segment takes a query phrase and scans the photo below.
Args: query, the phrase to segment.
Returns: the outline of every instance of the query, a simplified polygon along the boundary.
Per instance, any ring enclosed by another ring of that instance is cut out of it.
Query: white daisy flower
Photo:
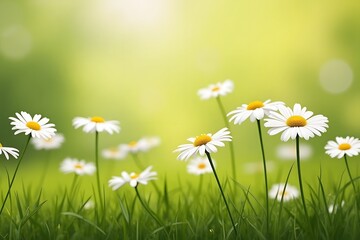
[[[337,211],[338,210],[339,204],[330,204],[328,207],[328,211],[330,214],[334,213],[334,215]],[[340,207],[343,207],[345,203],[345,201],[341,201]]]
[[[160,143],[160,139],[157,137],[144,137],[137,141],[132,141],[127,144],[121,144],[120,147],[121,148],[126,151],[132,153],[145,152],[156,146],[158,146]]]
[[[328,141],[327,145],[325,146],[326,152],[326,154],[330,155],[330,157],[335,158],[333,157],[342,158],[345,154],[350,157],[355,156],[357,156],[360,152],[360,142],[358,138],[351,137],[347,136],[346,138],[338,137],[336,137],[336,142],[334,141]]]
[[[90,210],[94,208],[95,206],[95,205],[94,201],[90,200],[88,200],[83,206],[84,209],[86,210]]]
[[[315,136],[316,135],[321,136],[321,133],[326,132],[328,118],[322,115],[317,115],[313,116],[313,112],[307,111],[306,107],[302,108],[300,104],[295,104],[292,111],[291,108],[280,105],[278,107],[279,113],[272,111],[270,112],[269,119],[265,119],[265,126],[270,128],[268,132],[270,135],[274,135],[278,133],[283,132],[281,136],[281,141],[287,141],[290,139],[294,139],[298,136],[307,140]]]
[[[240,107],[239,107],[235,110],[228,113],[227,116],[234,115],[230,118],[229,122],[234,121],[234,124],[240,124],[246,120],[248,118],[250,118],[250,122],[254,122],[256,119],[259,120],[269,115],[270,111],[274,111],[278,110],[278,106],[280,105],[284,105],[284,103],[279,101],[275,102],[271,102],[270,98],[264,102],[260,101],[254,101],[248,104],[244,104]]]
[[[64,173],[74,173],[78,175],[92,175],[96,170],[96,168],[94,164],[92,163],[87,163],[83,160],[80,160],[72,158],[67,158],[61,163],[60,170]]]
[[[244,172],[248,174],[264,173],[263,162],[261,161],[257,161],[255,162],[249,162],[244,164]],[[267,172],[270,172],[274,170],[275,166],[274,162],[272,161],[266,161],[266,164]]]
[[[278,157],[283,160],[295,160],[296,158],[296,146],[293,144],[284,143],[277,146],[276,151]],[[301,161],[306,160],[307,160],[312,156],[313,152],[313,150],[311,146],[307,144],[301,143],[299,145]]]
[[[9,155],[13,156],[16,160],[18,158],[19,154],[19,150],[15,148],[9,147],[4,147],[0,142],[0,155],[3,154],[4,154],[5,157],[8,161],[9,159]]]
[[[48,123],[50,119],[46,118],[41,118],[41,114],[35,114],[34,117],[30,117],[32,116],[26,112],[22,111],[21,114],[17,113],[16,114],[17,118],[13,117],[9,117],[10,120],[12,120],[11,125],[14,125],[13,126],[12,130],[16,130],[14,134],[16,135],[23,132],[27,135],[31,134],[31,137],[41,138],[46,139],[48,139],[55,135],[56,129],[54,128],[56,124]]]
[[[187,140],[191,142],[191,144],[185,144],[179,145],[177,149],[173,152],[180,152],[180,153],[177,158],[177,159],[182,160],[186,160],[192,156],[193,156],[198,153],[202,156],[204,156],[206,151],[210,153],[215,152],[217,152],[217,147],[223,147],[225,146],[224,141],[231,141],[232,137],[230,136],[230,132],[227,128],[223,128],[217,132],[213,135],[209,133],[207,134],[202,134],[196,137],[188,138]]]
[[[115,147],[113,147],[105,149],[102,152],[102,156],[106,159],[112,159],[119,160],[124,159],[127,155],[128,154],[127,150],[119,146]]]
[[[65,139],[63,135],[58,133],[48,139],[36,138],[32,138],[31,141],[35,149],[40,150],[42,149],[47,150],[56,149],[60,148]]]
[[[227,80],[223,82],[224,83],[218,82],[219,83],[209,85],[207,88],[200,89],[198,92],[199,97],[204,100],[211,98],[215,98],[219,96],[224,96],[233,91],[234,85],[232,81],[231,80]]]
[[[207,158],[199,157],[192,159],[187,166],[187,169],[188,173],[197,175],[201,175],[207,173],[211,173],[213,172],[210,164]],[[214,166],[215,166],[215,162],[216,161],[212,160]]]
[[[275,199],[280,202],[283,196],[283,201],[286,202],[296,198],[300,195],[298,189],[288,184],[287,184],[285,189],[285,183],[282,183],[278,184],[274,184],[269,191],[269,198]]]
[[[131,187],[137,187],[138,184],[145,184],[145,185],[151,180],[156,180],[157,173],[155,172],[151,172],[152,166],[149,166],[149,167],[139,174],[133,173],[135,172],[130,173],[130,174],[125,171],[121,172],[121,177],[115,176],[111,177],[113,178],[109,180],[109,187],[111,187],[114,191],[121,187],[126,183],[129,183]]]
[[[95,117],[90,117],[86,118],[82,117],[75,117],[73,120],[73,125],[76,129],[80,127],[83,127],[83,131],[87,133],[100,132],[107,131],[110,135],[114,132],[118,133],[120,130],[119,123],[120,122],[115,120],[107,121],[106,122],[104,118],[97,116],[93,116]]]

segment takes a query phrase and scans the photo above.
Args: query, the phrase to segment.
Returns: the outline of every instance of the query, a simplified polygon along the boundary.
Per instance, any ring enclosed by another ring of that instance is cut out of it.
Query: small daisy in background
[[[83,127],[83,131],[87,133],[100,132],[101,132],[105,131],[112,135],[115,131],[117,134],[120,130],[119,123],[119,121],[114,120],[106,121],[103,117],[97,116],[93,116],[95,117],[90,117],[86,118],[82,117],[75,117],[73,120],[73,125],[76,129],[82,127]]]
[[[46,139],[40,138],[32,138],[31,142],[36,150],[51,150],[60,148],[63,143],[65,140],[63,134],[57,133],[55,135],[50,138]]]
[[[242,104],[242,106],[228,113],[227,116],[231,116],[230,120],[228,121],[232,122],[233,120],[234,124],[240,124],[250,117],[250,122],[254,122],[255,120],[259,120],[264,118],[264,116],[268,116],[271,110],[272,111],[276,111],[280,105],[284,105],[284,103],[280,101],[273,102],[272,103],[270,99],[264,102],[260,101],[254,101],[248,104]]]
[[[352,137],[347,136],[346,138],[338,137],[336,137],[336,142],[334,141],[328,141],[327,145],[325,146],[326,154],[330,155],[331,158],[336,158],[334,157],[340,158],[344,157],[346,168],[353,187],[354,191],[357,192],[355,184],[352,176],[350,170],[347,159],[347,156],[351,157],[353,156],[357,156],[360,152],[360,142],[358,138]]]
[[[331,214],[335,214],[337,211],[339,207],[343,207],[345,205],[345,201],[344,200],[339,204],[330,204],[328,207],[328,212]]]
[[[341,158],[345,156],[343,155],[346,155],[350,157],[355,156],[357,156],[360,152],[360,142],[358,138],[352,137],[347,136],[346,138],[340,137],[336,137],[336,141],[328,141],[327,145],[325,146],[326,154],[330,155],[331,158],[336,158],[334,157]]]
[[[67,158],[65,159],[64,159],[60,166],[60,171],[66,174],[70,173],[74,173],[77,175],[92,175],[96,170],[96,168],[94,164],[92,163],[87,163],[83,160],[79,160],[75,158]]]
[[[48,139],[55,135],[56,129],[54,128],[56,124],[48,123],[49,119],[45,117],[43,119],[40,114],[35,114],[34,117],[30,117],[32,116],[26,112],[22,111],[20,114],[16,113],[17,118],[13,117],[9,117],[10,120],[12,120],[11,125],[14,125],[13,126],[12,130],[16,130],[14,134],[16,135],[20,133],[25,133],[25,135],[31,135],[31,137],[35,138],[39,138]]]
[[[136,141],[132,141],[126,144],[120,144],[120,148],[127,152],[133,153],[135,154],[141,152],[146,152],[152,148],[153,148],[159,145],[160,143],[160,138],[156,137],[144,137]]]
[[[321,136],[322,133],[326,132],[326,128],[328,128],[328,118],[322,115],[313,115],[313,112],[307,110],[306,106],[302,108],[300,104],[295,104],[293,109],[282,105],[278,106],[279,113],[274,111],[271,111],[268,119],[264,119],[266,120],[265,126],[270,128],[268,132],[271,136],[282,132],[281,139],[283,141],[288,141],[290,138],[294,140],[297,136],[306,140],[315,136]]]
[[[4,154],[4,155],[7,160],[9,160],[9,155],[10,155],[16,159],[18,158],[19,154],[19,150],[15,148],[11,147],[4,147],[0,142],[0,155],[3,154]]]
[[[192,143],[190,144],[185,144],[179,145],[177,149],[173,152],[180,152],[177,158],[180,160],[186,160],[191,157],[198,153],[202,156],[204,156],[206,152],[210,153],[217,152],[217,147],[223,147],[226,145],[222,142],[228,141],[232,141],[232,136],[231,138],[230,132],[227,128],[223,128],[213,135],[210,133],[206,134],[202,134],[198,136],[186,139]]]
[[[113,147],[107,148],[102,150],[102,156],[106,159],[122,160],[123,159],[127,156],[128,152],[123,148],[119,146],[115,147]]]
[[[253,174],[262,173],[263,171],[263,163],[260,161],[253,161],[255,162],[250,162],[244,163],[243,167],[246,174]],[[275,163],[272,161],[267,161],[267,172],[272,172],[275,168]]]
[[[277,201],[281,201],[282,197],[284,202],[287,202],[296,198],[299,197],[299,192],[297,188],[288,184],[287,183],[286,188],[284,183],[280,183],[278,184],[274,184],[269,191],[269,197],[272,199],[276,199]]]
[[[286,143],[282,143],[276,147],[276,154],[278,158],[286,161],[287,160],[295,160],[296,158],[296,146],[295,146],[292,144]],[[301,161],[306,160],[308,160],[313,154],[313,150],[311,146],[308,144],[302,143],[299,145],[300,155]]]
[[[200,89],[198,92],[199,97],[204,100],[212,98],[215,98],[220,96],[224,96],[232,92],[234,88],[234,85],[232,80],[226,80],[223,82],[219,82],[215,84],[212,84],[205,88]]]
[[[125,183],[129,183],[131,187],[135,188],[139,185],[137,184],[142,184],[146,185],[149,181],[158,179],[157,178],[157,172],[151,172],[152,166],[149,166],[149,167],[139,174],[138,174],[134,172],[129,173],[125,171],[121,172],[121,176],[113,176],[109,181],[109,187],[111,187],[113,191],[117,190],[118,189],[124,185]]]
[[[211,166],[207,158],[199,157],[197,157],[193,159],[188,163],[187,168],[188,173],[196,175],[200,175],[208,173],[213,173]],[[213,161],[213,165],[216,166],[214,159]]]
[[[90,210],[94,208],[95,206],[95,204],[93,200],[88,200],[83,206],[84,209],[86,210]]]

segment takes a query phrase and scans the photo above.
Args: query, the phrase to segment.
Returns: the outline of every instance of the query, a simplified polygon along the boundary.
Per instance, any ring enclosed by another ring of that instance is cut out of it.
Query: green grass
[[[354,194],[351,182],[334,182],[332,187],[326,188],[318,175],[318,181],[304,186],[310,191],[306,198],[309,215],[309,222],[305,215],[300,198],[287,202],[270,201],[270,219],[269,230],[267,234],[266,225],[265,194],[253,194],[251,188],[229,180],[222,182],[234,219],[237,225],[238,236],[235,235],[224,204],[212,176],[207,176],[204,180],[204,187],[200,193],[197,185],[185,180],[180,183],[178,188],[173,189],[169,188],[167,181],[158,182],[162,193],[158,194],[151,185],[139,185],[138,190],[146,208],[142,205],[133,188],[126,186],[114,192],[109,189],[105,189],[105,207],[103,211],[96,202],[94,208],[84,209],[86,202],[96,200],[93,196],[98,195],[94,185],[92,191],[86,191],[81,181],[76,184],[74,192],[69,192],[70,186],[64,188],[50,198],[44,197],[42,191],[23,184],[22,189],[13,192],[0,219],[0,239],[359,239],[360,235],[358,210],[357,205],[360,201],[359,195]],[[339,204],[345,200],[344,207],[338,207],[336,212],[329,213],[328,208],[331,202]],[[236,186],[233,192],[228,186],[233,184]],[[2,201],[4,197],[4,189],[2,189]],[[149,214],[150,210],[154,215]]]

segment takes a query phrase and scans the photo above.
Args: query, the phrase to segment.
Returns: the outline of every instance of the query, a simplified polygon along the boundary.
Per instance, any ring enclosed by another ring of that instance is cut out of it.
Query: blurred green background
[[[172,151],[189,137],[203,133],[214,132],[225,126],[214,98],[203,102],[197,95],[198,90],[216,82],[232,79],[235,84],[235,91],[222,99],[227,112],[255,100],[281,100],[291,107],[295,103],[300,103],[316,114],[324,114],[330,120],[328,132],[307,142],[314,152],[304,164],[305,181],[310,182],[316,180],[321,165],[324,176],[331,181],[340,178],[345,166],[343,162],[325,155],[323,148],[327,141],[338,136],[360,136],[360,86],[359,82],[360,60],[360,4],[359,0],[333,1],[239,1],[121,0],[0,0],[0,79],[1,87],[0,142],[5,146],[11,146],[22,149],[26,140],[24,135],[14,136],[7,118],[20,111],[26,111],[33,115],[39,113],[49,118],[67,139],[62,148],[51,153],[30,148],[24,161],[19,182],[38,184],[38,178],[45,161],[51,161],[47,182],[44,186],[54,190],[72,178],[59,172],[59,164],[66,156],[94,161],[94,137],[72,127],[71,122],[74,117],[99,115],[109,120],[120,120],[122,129],[120,134],[110,135],[105,133],[100,135],[100,149],[139,139],[143,136],[160,136],[162,145],[141,157],[146,165],[153,165],[163,181],[166,175],[175,187],[178,183],[178,175],[185,181],[197,181],[197,177],[188,175],[186,171],[186,163],[178,161]],[[236,149],[238,181],[246,185],[262,184],[261,171],[251,175],[244,166],[249,162],[261,162],[261,155],[256,125],[248,121],[239,126],[231,125]],[[271,183],[284,180],[292,161],[282,162],[276,153],[277,147],[281,144],[279,135],[271,137],[265,134],[264,139],[267,158],[276,164],[269,178]],[[124,170],[131,171],[135,168],[129,157],[121,162],[102,161],[102,182]],[[230,171],[228,147],[214,156],[223,180]],[[2,156],[1,181],[4,187],[5,172],[4,167],[11,168],[17,160],[6,161]],[[355,157],[350,162],[356,177],[358,172],[359,158]],[[294,171],[292,183],[297,184]],[[93,182],[93,177],[84,177]]]

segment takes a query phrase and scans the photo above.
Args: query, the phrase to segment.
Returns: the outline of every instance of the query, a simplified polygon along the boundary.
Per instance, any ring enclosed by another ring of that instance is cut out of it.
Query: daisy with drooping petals
[[[119,122],[115,120],[107,121],[106,122],[104,118],[97,116],[93,116],[95,117],[90,117],[86,118],[82,117],[75,117],[73,120],[73,125],[76,129],[80,127],[83,127],[83,131],[87,133],[100,132],[107,131],[110,135],[114,132],[118,133],[120,131]]]
[[[48,139],[37,138],[33,138],[31,141],[35,149],[40,150],[42,149],[47,150],[57,149],[60,148],[65,139],[63,135],[58,133]]]
[[[200,89],[198,92],[199,97],[204,100],[212,98],[215,98],[220,96],[224,96],[233,91],[234,85],[232,81],[230,80],[226,80],[223,82],[217,82],[219,83],[209,85],[207,88]]]
[[[211,166],[209,162],[206,158],[198,157],[193,159],[192,159],[187,166],[187,171],[191,174],[197,175],[201,175],[207,173],[211,173],[213,172]],[[216,161],[212,160],[214,165],[215,167],[215,162]]]
[[[270,111],[275,111],[277,110],[279,105],[284,105],[284,103],[279,101],[275,102],[271,102],[271,100],[266,100],[265,102],[259,101],[254,101],[248,104],[244,104],[236,109],[228,113],[227,116],[234,115],[230,118],[229,122],[234,121],[234,124],[240,124],[246,120],[248,118],[250,118],[250,121],[253,122],[257,119],[258,120],[265,118],[263,117],[269,115]]]
[[[299,195],[299,191],[294,187],[288,184],[287,183],[286,188],[284,183],[279,183],[281,184],[274,184],[270,190],[269,191],[269,197],[278,201],[281,201],[282,197],[284,202],[287,202],[298,197]]]
[[[348,157],[357,156],[360,152],[360,142],[358,138],[351,137],[347,136],[346,138],[338,137],[336,137],[336,142],[334,141],[328,141],[327,145],[325,147],[326,151],[326,155],[327,154],[331,156],[329,157],[336,158],[334,157],[341,158],[345,155],[350,156]]]
[[[186,160],[192,156],[193,156],[198,153],[202,156],[204,156],[206,152],[211,153],[213,152],[217,152],[217,147],[221,147],[225,146],[224,141],[230,141],[232,140],[232,136],[230,135],[230,131],[228,131],[228,128],[223,128],[217,132],[213,135],[209,133],[207,134],[202,134],[196,137],[193,137],[188,139],[186,139],[192,143],[190,144],[185,144],[179,145],[175,152],[180,152],[180,153],[177,158],[180,160]]]
[[[22,111],[20,114],[16,113],[17,118],[13,117],[9,117],[10,120],[12,120],[11,125],[14,125],[13,126],[12,130],[16,130],[14,134],[16,135],[23,132],[27,135],[31,134],[31,137],[41,138],[46,139],[48,139],[55,135],[56,129],[54,128],[55,124],[49,123],[48,124],[49,120],[48,118],[41,118],[41,114],[35,114],[34,117],[30,117],[32,116],[26,112]]]
[[[290,139],[294,139],[298,136],[307,140],[315,136],[316,135],[321,136],[322,133],[326,132],[326,128],[328,128],[328,118],[322,115],[317,115],[313,116],[313,112],[307,111],[306,106],[302,108],[300,104],[295,104],[293,109],[281,105],[277,107],[280,113],[270,111],[269,118],[264,120],[266,121],[265,126],[270,128],[268,132],[270,135],[274,135],[278,133],[283,132],[281,136],[281,141],[287,141]]]
[[[109,180],[109,187],[111,187],[114,191],[121,187],[126,183],[129,183],[130,186],[136,188],[138,184],[142,184],[146,185],[150,180],[156,180],[157,172],[151,172],[152,166],[149,166],[149,167],[139,174],[134,173],[136,172],[131,172],[130,174],[125,171],[121,172],[121,177],[115,176],[111,177],[113,178]]]
[[[0,155],[3,154],[4,154],[5,157],[8,161],[9,159],[9,155],[13,156],[16,160],[18,158],[19,154],[19,150],[15,148],[9,147],[4,147],[0,142]]]
[[[67,158],[61,163],[60,170],[64,173],[74,173],[78,175],[92,175],[96,170],[96,168],[94,164],[92,163],[87,163],[83,160],[80,160],[72,158]]]

